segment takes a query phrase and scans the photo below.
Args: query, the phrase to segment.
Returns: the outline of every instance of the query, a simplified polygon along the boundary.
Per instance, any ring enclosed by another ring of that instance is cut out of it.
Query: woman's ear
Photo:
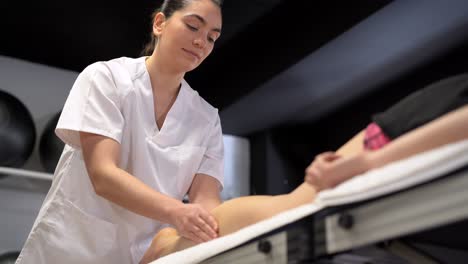
[[[162,32],[166,21],[165,15],[161,12],[158,12],[155,17],[153,23],[153,33],[155,36],[159,36]]]

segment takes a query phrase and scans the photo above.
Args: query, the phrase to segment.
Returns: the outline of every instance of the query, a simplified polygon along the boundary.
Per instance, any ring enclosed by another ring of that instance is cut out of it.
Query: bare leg
[[[153,239],[151,244],[140,261],[140,264],[145,264],[157,259],[161,257],[180,250],[196,245],[196,243],[194,242],[179,236],[176,229],[172,228],[165,228],[160,230]]]
[[[316,195],[315,189],[310,185],[303,183],[291,193],[283,195],[271,196],[247,196],[233,199],[225,202],[211,211],[218,221],[219,229],[219,236],[223,236],[234,232],[242,228],[273,216],[284,211],[288,210],[313,201]],[[178,235],[176,230],[172,228],[167,228],[162,230],[155,236],[151,245],[140,263],[147,263],[160,257],[195,245],[195,243]]]
[[[219,224],[219,235],[222,236],[232,233],[242,228],[273,216],[284,211],[288,210],[313,201],[315,197],[316,193],[314,188],[307,184],[303,183],[291,193],[283,195],[271,196],[247,196],[234,199],[227,201],[214,209],[212,212],[217,219]]]

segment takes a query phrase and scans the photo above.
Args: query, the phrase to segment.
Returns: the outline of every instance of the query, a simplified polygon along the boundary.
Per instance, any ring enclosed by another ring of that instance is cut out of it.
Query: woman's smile
[[[192,57],[197,58],[195,59],[199,60],[201,59],[201,55],[200,55],[195,52],[188,50],[184,48],[182,48],[183,51],[188,54]]]

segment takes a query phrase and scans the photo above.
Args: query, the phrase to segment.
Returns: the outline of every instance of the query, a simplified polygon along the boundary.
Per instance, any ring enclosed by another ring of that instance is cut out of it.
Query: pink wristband
[[[376,150],[381,148],[390,142],[391,140],[382,130],[377,124],[373,122],[368,125],[365,131],[364,142],[364,149],[367,150]]]

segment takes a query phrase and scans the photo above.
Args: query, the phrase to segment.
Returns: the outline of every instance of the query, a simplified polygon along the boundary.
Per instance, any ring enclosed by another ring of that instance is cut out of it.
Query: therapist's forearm
[[[210,212],[215,208],[221,204],[220,189],[218,180],[206,174],[201,173],[197,173],[194,178],[188,193],[189,199],[191,203],[198,204]]]
[[[401,136],[390,143],[380,150],[373,152],[368,152],[371,166],[375,168],[397,160],[403,159],[418,153],[426,151],[450,143],[466,139],[468,139],[468,106],[465,106],[449,113]]]
[[[96,194],[135,213],[141,215],[166,223],[170,223],[171,220],[170,211],[182,203],[182,202],[171,197],[162,194],[154,190],[138,179],[125,171],[117,167],[111,167],[109,168],[103,168],[101,172],[97,172],[100,174],[93,182]]]
[[[206,210],[210,212],[215,208],[221,204],[221,199],[217,198],[213,198],[209,199],[203,199],[192,201],[192,203],[194,203],[202,205]]]

